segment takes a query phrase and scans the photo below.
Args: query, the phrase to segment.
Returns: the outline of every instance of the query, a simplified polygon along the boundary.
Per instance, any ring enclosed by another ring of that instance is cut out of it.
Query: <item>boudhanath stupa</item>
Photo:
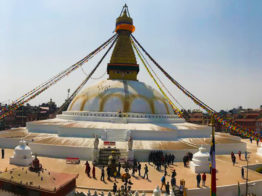
[[[72,100],[66,111],[52,119],[28,122],[25,127],[7,130],[0,132],[0,147],[9,148],[14,148],[22,138],[27,142],[33,153],[42,156],[62,158],[71,157],[77,157],[84,160],[102,161],[101,157],[110,154],[111,152],[118,153],[122,159],[135,159],[141,161],[146,161],[150,152],[156,150],[160,150],[166,153],[174,153],[177,161],[181,161],[183,156],[188,152],[196,153],[201,145],[208,150],[210,143],[211,127],[203,125],[192,124],[179,117],[174,112],[173,108],[162,94],[148,84],[139,81],[137,77],[139,73],[139,66],[130,39],[131,34],[134,30],[133,21],[129,14],[124,9],[120,16],[116,20],[116,31],[118,37],[112,53],[110,61],[107,65],[107,70],[108,78],[100,81],[96,84],[85,88]],[[216,135],[216,154],[228,154],[232,151],[236,152],[240,151],[246,151],[246,144],[240,141],[239,137],[232,136],[220,133]]]

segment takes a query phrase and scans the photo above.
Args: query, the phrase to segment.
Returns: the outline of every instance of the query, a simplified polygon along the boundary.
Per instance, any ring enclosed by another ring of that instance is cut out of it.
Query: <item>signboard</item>
[[[115,146],[115,142],[108,141],[104,141],[104,145],[107,146]]]

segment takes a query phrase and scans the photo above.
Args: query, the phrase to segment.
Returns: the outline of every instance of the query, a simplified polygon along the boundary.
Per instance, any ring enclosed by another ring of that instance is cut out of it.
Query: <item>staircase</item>
[[[116,163],[117,165],[120,160],[127,160],[128,155],[126,150],[124,149],[108,148],[104,148],[99,150],[99,156],[98,165],[101,166],[107,166],[108,164],[108,159],[110,155],[114,154],[114,157],[116,157]]]

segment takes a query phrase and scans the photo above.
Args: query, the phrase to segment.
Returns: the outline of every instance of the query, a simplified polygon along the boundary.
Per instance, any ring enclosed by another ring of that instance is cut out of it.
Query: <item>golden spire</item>
[[[135,29],[132,18],[130,16],[128,11],[128,7],[125,5],[122,10],[120,15],[116,20],[116,27],[115,31],[117,32],[119,36],[113,51],[110,61],[107,68],[107,72],[109,75],[109,79],[116,79],[133,80],[137,80],[137,74],[139,71],[139,67],[136,61],[136,58],[131,44],[130,35]]]

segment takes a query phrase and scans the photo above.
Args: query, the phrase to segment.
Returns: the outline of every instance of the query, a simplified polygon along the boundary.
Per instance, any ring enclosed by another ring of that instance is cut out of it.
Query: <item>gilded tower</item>
[[[133,24],[133,21],[129,14],[127,6],[125,5],[120,15],[116,20],[116,27],[115,31],[116,31],[118,35],[118,39],[115,46],[111,57],[110,62],[107,67],[107,72],[109,75],[109,79],[134,80],[137,80],[137,75],[139,71],[139,67],[137,63],[136,59],[131,43],[130,36],[132,32],[134,32],[135,28]]]

